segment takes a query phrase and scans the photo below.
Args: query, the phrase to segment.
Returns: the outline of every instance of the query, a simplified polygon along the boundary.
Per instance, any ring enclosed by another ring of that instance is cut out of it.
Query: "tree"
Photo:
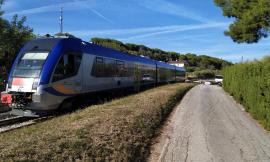
[[[215,0],[216,5],[222,8],[223,12],[223,15],[231,18],[235,18],[235,22],[231,24],[228,31],[225,31],[225,35],[230,36],[233,40],[234,42],[241,43],[255,43],[262,39],[263,38],[267,37],[270,33],[270,1],[268,0]]]
[[[3,19],[2,18],[3,13],[4,13],[1,9],[1,8],[3,4],[3,0],[0,0],[0,40],[3,36],[3,34],[5,27],[6,29],[8,25],[8,21],[7,21]]]
[[[2,62],[0,69],[0,75],[6,77],[8,72],[15,57],[18,52],[25,42],[36,37],[33,33],[33,30],[29,27],[24,25],[25,21],[26,21],[26,17],[23,17],[19,20],[18,15],[14,15],[11,21],[6,20],[2,17],[4,13],[1,9],[2,6],[4,2],[4,0],[0,0],[0,62]]]

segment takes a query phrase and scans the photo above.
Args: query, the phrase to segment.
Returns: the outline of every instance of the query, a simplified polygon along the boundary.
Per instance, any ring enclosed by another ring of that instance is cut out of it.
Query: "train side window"
[[[54,82],[57,81],[71,77],[76,75],[79,69],[82,58],[82,56],[80,55],[68,54],[64,54],[60,59],[55,69],[52,81]]]
[[[128,65],[127,63],[125,67],[126,71],[126,76],[129,77],[133,76],[135,71],[135,64],[128,63]]]
[[[95,61],[94,62],[92,70],[91,75],[97,77],[123,77],[127,76],[127,70],[125,67],[125,63],[124,61],[116,60],[109,58],[96,57]]]
[[[82,55],[76,55],[75,59],[76,71],[77,74],[77,70],[78,71],[81,64],[82,59]]]
[[[120,77],[125,77],[126,75],[125,69],[125,65],[123,61],[121,61],[117,60],[116,63],[116,75]]]
[[[92,68],[92,73],[91,71],[92,76],[99,77],[103,77],[104,73],[104,59],[101,57],[96,57]]]
[[[116,73],[116,69],[115,67],[116,63],[115,60],[107,58],[106,58],[104,62],[105,62],[104,73],[104,77],[114,77]]]
[[[96,63],[103,63],[103,58],[99,57],[96,58]]]

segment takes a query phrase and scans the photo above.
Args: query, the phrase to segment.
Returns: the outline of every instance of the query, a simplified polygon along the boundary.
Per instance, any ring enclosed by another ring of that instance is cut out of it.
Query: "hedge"
[[[224,79],[223,84],[224,89],[228,92],[239,102],[244,105],[247,111],[251,113],[251,115],[261,123],[266,129],[270,130],[270,61],[269,57],[259,61],[248,62],[234,65],[235,66],[228,67],[223,70]]]

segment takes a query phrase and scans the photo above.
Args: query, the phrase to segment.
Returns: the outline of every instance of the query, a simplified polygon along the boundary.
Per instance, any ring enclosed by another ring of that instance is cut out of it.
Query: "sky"
[[[59,19],[60,15],[60,8],[63,7],[64,13],[64,31],[72,34],[88,42],[93,37],[111,38],[119,40],[126,43],[131,43],[142,44],[152,48],[158,48],[167,51],[174,51],[182,54],[187,53],[193,53],[201,55],[207,55],[227,60],[233,62],[240,62],[243,55],[244,61],[258,59],[270,54],[269,50],[270,44],[270,38],[263,39],[258,44],[238,44],[233,42],[230,37],[224,36],[224,32],[234,20],[223,16],[221,9],[216,6],[212,0],[7,0],[2,8],[5,12],[4,18],[11,19],[14,14],[21,16],[27,16],[27,20],[26,24],[33,28],[35,34],[43,35],[48,33],[52,35],[60,31]]]

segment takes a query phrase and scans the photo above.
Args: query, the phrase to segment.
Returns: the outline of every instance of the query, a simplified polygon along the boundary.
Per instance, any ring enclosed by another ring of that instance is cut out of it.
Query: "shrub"
[[[217,73],[218,75],[219,71],[217,70],[200,70],[202,71],[197,71],[193,72],[193,76],[195,76],[200,79],[203,79],[214,78]]]
[[[237,64],[233,66],[225,68],[223,72],[224,77],[223,84],[224,89],[228,92],[239,102],[245,106],[247,111],[251,113],[253,117],[259,121],[266,129],[270,130],[270,66],[269,57],[265,57],[262,61],[247,62],[245,63]]]

